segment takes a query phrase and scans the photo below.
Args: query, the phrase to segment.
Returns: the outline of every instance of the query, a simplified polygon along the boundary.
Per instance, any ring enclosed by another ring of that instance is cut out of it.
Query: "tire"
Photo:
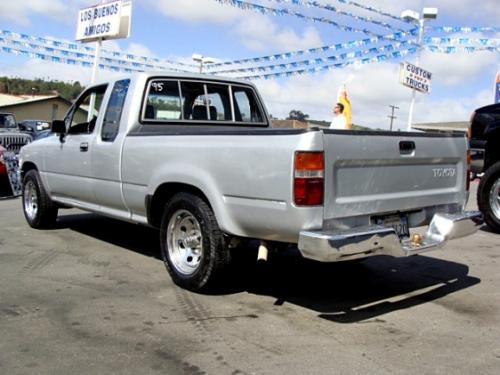
[[[225,243],[224,237],[218,226],[214,213],[208,204],[198,196],[188,193],[178,193],[166,204],[161,222],[160,237],[161,254],[167,269],[175,284],[183,288],[196,292],[206,291],[220,279],[222,272],[230,262],[229,250]]]
[[[500,233],[500,162],[497,162],[488,168],[481,180],[478,189],[477,200],[478,206],[483,215],[486,224],[496,233]]]
[[[23,189],[22,200],[24,216],[31,227],[37,229],[41,229],[53,227],[56,221],[58,212],[58,208],[54,202],[50,198],[44,187],[37,170],[29,170],[26,174],[23,180]]]

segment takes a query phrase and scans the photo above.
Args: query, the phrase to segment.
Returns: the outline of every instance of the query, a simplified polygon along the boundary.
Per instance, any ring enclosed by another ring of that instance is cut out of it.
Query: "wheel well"
[[[31,162],[24,162],[21,171],[21,180],[23,180],[27,172],[31,170],[37,170],[37,168],[35,164]]]
[[[148,196],[146,201],[148,221],[150,225],[159,228],[161,224],[161,219],[165,205],[176,193],[183,192],[190,193],[203,199],[211,208],[211,204],[205,194],[197,187],[191,185],[180,183],[166,183],[159,186],[156,190],[153,196]]]

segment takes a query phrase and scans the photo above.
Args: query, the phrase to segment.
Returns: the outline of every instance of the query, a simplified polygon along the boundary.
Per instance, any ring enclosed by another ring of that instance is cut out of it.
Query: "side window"
[[[101,107],[105,91],[106,91],[107,85],[103,85],[92,88],[87,91],[80,97],[71,111],[65,121],[68,129],[68,134],[89,134],[93,132]]]
[[[207,121],[232,121],[231,106],[229,96],[229,89],[227,85],[215,84],[206,84],[195,82],[181,82],[181,88],[183,99],[184,119],[190,120]]]
[[[231,109],[229,95],[229,89],[227,85],[206,84],[207,89],[206,102],[209,106],[209,119],[215,121],[232,121]]]
[[[130,79],[124,79],[116,82],[113,88],[104,117],[101,133],[101,137],[103,141],[112,142],[114,141],[118,133],[119,129],[121,116],[123,108],[130,82]]]
[[[150,83],[148,95],[143,117],[144,120],[177,120],[181,119],[181,99],[179,93],[178,81],[155,80]]]
[[[181,82],[181,89],[183,97],[183,101],[182,103],[184,115],[184,120],[207,120],[209,117],[209,110],[207,106],[205,95],[205,89],[203,83],[193,82]]]
[[[236,86],[232,86],[233,93],[233,97],[235,116],[235,120],[238,122],[243,122],[260,123],[264,122],[262,113],[258,106],[256,98],[254,92],[249,88]]]

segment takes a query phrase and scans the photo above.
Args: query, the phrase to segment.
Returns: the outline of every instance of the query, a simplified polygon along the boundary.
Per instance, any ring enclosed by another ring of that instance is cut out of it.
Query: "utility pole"
[[[391,109],[391,115],[387,116],[390,118],[390,131],[392,131],[393,127],[393,120],[398,117],[394,116],[395,109],[399,109],[400,108],[394,105],[389,105],[389,106]]]

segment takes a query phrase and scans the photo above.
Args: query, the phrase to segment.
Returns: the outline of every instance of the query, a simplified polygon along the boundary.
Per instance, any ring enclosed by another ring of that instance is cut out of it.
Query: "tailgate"
[[[325,165],[325,219],[350,217],[369,214],[380,214],[401,211],[409,211],[425,207],[456,203],[463,204],[466,199],[465,184],[467,143],[464,135],[440,135],[420,133],[407,133],[336,131],[324,130]]]

